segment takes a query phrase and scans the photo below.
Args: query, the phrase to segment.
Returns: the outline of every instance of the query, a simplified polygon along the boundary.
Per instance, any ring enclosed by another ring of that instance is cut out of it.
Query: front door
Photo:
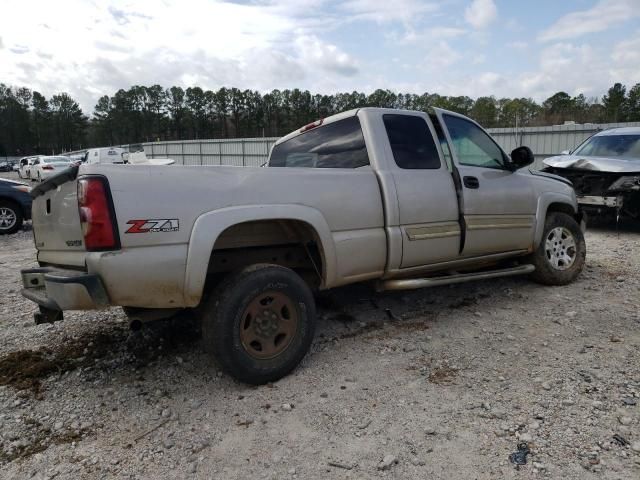
[[[535,228],[536,197],[529,174],[511,170],[507,166],[509,159],[492,138],[476,123],[464,117],[448,112],[436,109],[437,116],[444,128],[462,182],[463,200],[463,210],[466,227],[466,234],[462,255],[465,257],[527,249],[531,247]]]

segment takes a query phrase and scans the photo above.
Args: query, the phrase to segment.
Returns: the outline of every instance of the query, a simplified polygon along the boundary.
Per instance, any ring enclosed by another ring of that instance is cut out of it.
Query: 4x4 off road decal
[[[131,220],[126,223],[132,226],[124,233],[137,233],[160,232],[174,232],[179,230],[179,219],[143,219],[139,220]]]

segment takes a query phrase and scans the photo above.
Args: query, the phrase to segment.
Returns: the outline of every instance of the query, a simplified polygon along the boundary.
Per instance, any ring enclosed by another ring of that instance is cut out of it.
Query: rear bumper
[[[24,287],[21,292],[24,297],[34,302],[45,309],[58,311],[71,310],[88,310],[105,308],[110,305],[108,296],[102,281],[98,275],[70,270],[66,270],[49,267],[22,269],[21,274]]]

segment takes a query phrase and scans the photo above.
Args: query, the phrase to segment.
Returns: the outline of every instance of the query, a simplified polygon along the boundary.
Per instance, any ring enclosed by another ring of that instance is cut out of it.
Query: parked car
[[[14,233],[22,227],[23,221],[31,218],[31,209],[32,199],[30,195],[30,187],[23,183],[5,179],[0,179],[0,235],[9,234]]]
[[[30,157],[24,157],[20,159],[19,163],[19,167],[18,174],[21,179],[31,179],[31,174],[30,174],[33,163],[37,157],[34,156]]]
[[[626,127],[607,130],[597,133],[582,143],[573,152],[565,152],[561,155],[549,158],[543,161],[545,165],[544,171],[556,174],[571,180],[576,191],[578,201],[585,210],[599,214],[612,214],[619,218],[622,214],[640,220],[640,127]]]
[[[14,162],[12,165],[12,171],[15,172],[19,173],[20,169],[20,165],[19,162]]]
[[[147,157],[141,145],[132,145],[129,151],[119,147],[92,148],[87,150],[82,163],[91,164],[125,164],[148,165],[171,165],[175,163],[175,160],[166,158],[155,158],[151,159]]]
[[[8,172],[12,171],[12,165],[10,162],[6,161],[0,161],[0,172]]]
[[[65,156],[38,156],[33,162],[33,164],[30,169],[30,178],[39,182],[43,181],[52,176],[57,174],[73,165],[73,164],[70,158]]]
[[[316,320],[312,291],[367,281],[380,290],[411,289],[522,274],[548,285],[565,285],[579,276],[585,261],[584,221],[571,184],[564,178],[527,169],[534,159],[528,147],[515,148],[509,157],[476,121],[438,108],[429,113],[362,107],[309,124],[277,141],[272,149],[267,168],[219,166],[215,167],[154,166],[80,165],[35,187],[33,224],[39,267],[22,270],[23,295],[40,306],[35,323],[62,320],[64,310],[86,310],[121,305],[134,322],[171,315],[182,308],[195,308],[201,317],[204,343],[227,372],[239,380],[255,385],[276,380],[294,369],[311,346]]]

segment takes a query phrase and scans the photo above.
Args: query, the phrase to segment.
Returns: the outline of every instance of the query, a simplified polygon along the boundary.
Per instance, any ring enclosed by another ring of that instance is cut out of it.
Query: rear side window
[[[359,120],[356,116],[318,127],[275,146],[270,157],[269,167],[296,167],[319,168],[356,168],[369,165],[369,160]]]
[[[415,116],[392,114],[384,114],[383,120],[396,164],[403,169],[439,169],[441,164],[435,142],[426,122],[423,118]]]

